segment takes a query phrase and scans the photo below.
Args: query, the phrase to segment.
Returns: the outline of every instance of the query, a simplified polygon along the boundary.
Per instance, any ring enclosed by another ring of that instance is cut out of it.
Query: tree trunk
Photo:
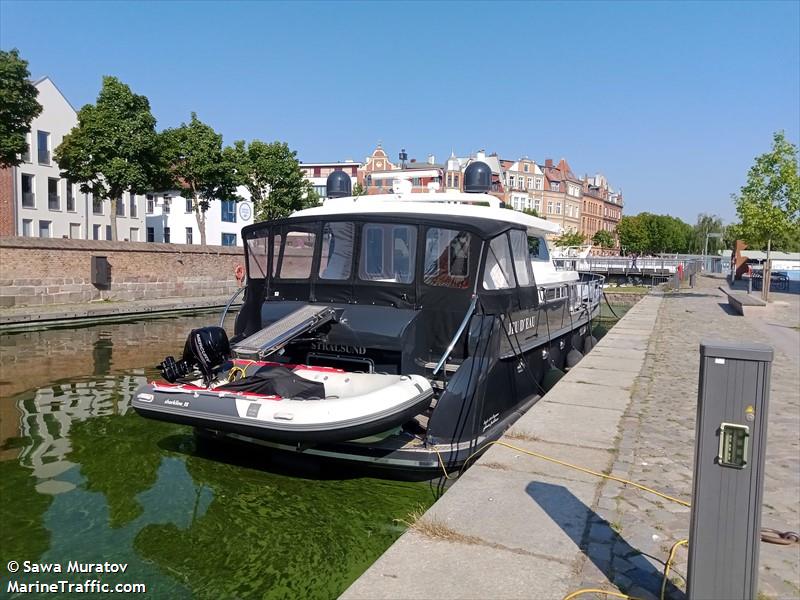
[[[200,236],[200,244],[204,246],[206,245],[206,231],[205,227],[206,223],[206,218],[205,211],[203,211],[199,202],[196,196],[193,201],[195,212],[196,219]]]
[[[111,241],[117,241],[118,238],[117,233],[117,206],[121,199],[122,198],[112,197],[110,200],[110,213]]]

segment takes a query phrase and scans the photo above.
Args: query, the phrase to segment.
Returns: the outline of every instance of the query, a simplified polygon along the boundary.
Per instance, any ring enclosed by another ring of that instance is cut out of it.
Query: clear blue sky
[[[121,2],[2,2],[0,6],[0,47],[17,47],[29,62],[32,76],[49,75],[77,108],[96,99],[102,74],[115,75],[149,98],[160,128],[177,125],[193,111],[223,134],[227,143],[239,139],[286,140],[304,162],[365,157],[380,139],[393,157],[403,145],[411,156],[424,159],[430,151],[443,160],[453,147],[461,155],[483,148],[507,158],[567,158],[577,175],[600,171],[625,192],[627,214],[645,210],[672,214],[693,222],[701,210],[733,219],[735,214],[728,196],[740,188],[754,156],[769,149],[772,132],[782,128],[796,144],[800,130],[800,6],[799,2],[619,3],[417,3]]]

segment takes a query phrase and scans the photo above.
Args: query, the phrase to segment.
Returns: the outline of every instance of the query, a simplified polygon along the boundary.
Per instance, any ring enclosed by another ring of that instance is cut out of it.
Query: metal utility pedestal
[[[690,600],[736,600],[755,599],[757,594],[758,568],[770,373],[773,351],[769,346],[710,342],[700,342],[701,357],[692,508],[689,542],[689,556],[687,593]]]

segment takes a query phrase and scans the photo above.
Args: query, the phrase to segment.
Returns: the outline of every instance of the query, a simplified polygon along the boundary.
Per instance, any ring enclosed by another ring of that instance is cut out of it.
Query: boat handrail
[[[476,308],[478,299],[478,295],[473,293],[470,305],[457,331],[448,346],[445,352],[440,359],[432,373],[435,376],[443,366],[461,336]]]
[[[246,285],[236,290],[227,303],[221,314],[220,322],[219,326],[224,328],[224,321],[230,308],[230,307],[238,296],[240,294],[246,289]]]

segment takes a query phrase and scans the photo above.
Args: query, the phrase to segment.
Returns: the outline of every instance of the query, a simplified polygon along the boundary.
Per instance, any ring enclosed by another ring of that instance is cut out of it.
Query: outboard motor
[[[177,361],[173,356],[169,356],[157,366],[165,380],[171,383],[185,377],[197,368],[202,374],[205,385],[209,385],[214,376],[214,370],[223,364],[231,355],[230,344],[225,330],[220,327],[211,326],[192,330],[189,335],[185,344],[182,359]]]

